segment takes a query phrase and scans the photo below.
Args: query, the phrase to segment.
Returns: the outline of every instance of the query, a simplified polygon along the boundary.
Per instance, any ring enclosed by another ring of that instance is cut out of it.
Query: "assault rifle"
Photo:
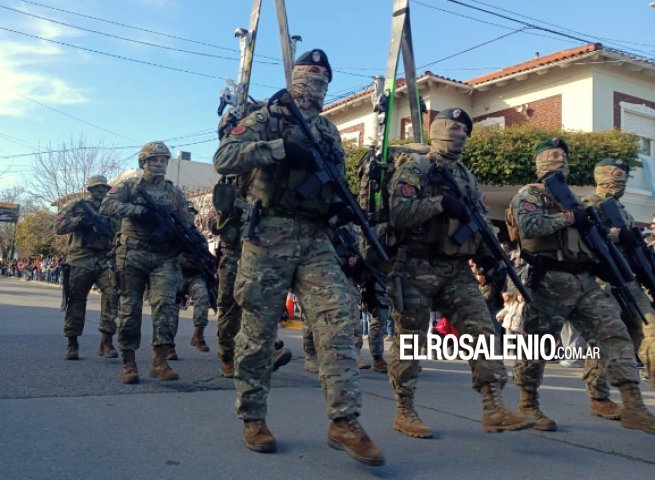
[[[574,226],[578,231],[583,241],[600,262],[600,270],[597,275],[612,286],[612,292],[623,311],[628,312],[636,311],[646,323],[646,320],[637,303],[627,287],[627,283],[634,281],[635,277],[628,263],[616,245],[609,237],[607,228],[600,219],[597,210],[593,207],[584,207],[576,196],[571,190],[561,172],[553,172],[544,177],[544,183],[551,194],[563,208],[571,211],[577,220]]]
[[[533,298],[532,294],[523,283],[515,270],[511,261],[500,245],[495,234],[490,228],[485,219],[480,213],[480,209],[487,210],[482,204],[476,204],[467,193],[464,192],[454,178],[451,172],[446,166],[436,164],[435,168],[437,176],[441,178],[441,183],[449,189],[451,194],[464,204],[469,219],[469,222],[460,226],[454,233],[451,238],[456,244],[462,246],[474,233],[479,233],[486,246],[491,252],[494,258],[502,262],[510,278],[527,303],[531,302]]]
[[[305,198],[314,197],[321,186],[330,183],[335,187],[340,198],[352,211],[355,216],[355,223],[361,227],[365,237],[384,261],[390,261],[388,256],[369,221],[367,214],[362,210],[359,204],[349,189],[344,177],[338,169],[332,155],[327,153],[307,123],[303,115],[286,89],[282,89],[272,96],[269,101],[269,105],[277,103],[287,108],[289,112],[311,144],[312,155],[309,159],[315,171],[304,180],[296,191]]]
[[[77,204],[83,210],[85,214],[85,218],[91,223],[93,228],[98,234],[106,237],[110,240],[113,240],[114,236],[114,233],[111,228],[109,223],[109,219],[95,211],[90,207],[86,201],[81,201]]]
[[[168,210],[157,204],[141,185],[136,190],[152,213],[159,228],[166,232],[167,237],[186,254],[194,265],[199,270],[205,281],[207,286],[211,308],[217,313],[218,289],[218,280],[216,274],[217,260],[209,251],[206,240],[195,228],[187,226],[174,212]]]
[[[351,231],[344,227],[340,227],[333,230],[333,235],[338,242],[345,246],[349,253],[357,259],[369,273],[375,282],[379,284],[384,289],[386,289],[386,281],[382,274],[366,260],[358,248],[356,240]]]
[[[611,226],[621,229],[621,231],[628,231],[634,239],[629,245],[628,242],[619,242],[626,254],[626,258],[639,283],[648,290],[652,298],[655,294],[655,254],[647,245],[639,228],[635,226],[631,227],[627,224],[620,210],[619,204],[615,198],[610,197],[599,204],[601,210],[604,214]]]

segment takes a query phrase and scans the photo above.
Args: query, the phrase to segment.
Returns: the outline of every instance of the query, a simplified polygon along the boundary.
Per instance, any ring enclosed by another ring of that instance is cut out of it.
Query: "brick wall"
[[[348,133],[353,133],[353,132],[358,134],[358,144],[360,147],[365,146],[364,140],[364,123],[361,123],[339,130],[340,135]]]
[[[621,125],[621,113],[620,102],[630,103],[639,105],[643,104],[650,108],[655,109],[655,102],[650,101],[643,99],[619,92],[615,91],[613,97],[613,124],[616,129],[620,129]]]
[[[490,117],[504,117],[506,127],[522,124],[528,124],[545,128],[561,128],[562,124],[562,99],[560,94],[546,98],[529,102],[527,111],[517,112],[516,107],[512,107],[473,118],[475,123]]]

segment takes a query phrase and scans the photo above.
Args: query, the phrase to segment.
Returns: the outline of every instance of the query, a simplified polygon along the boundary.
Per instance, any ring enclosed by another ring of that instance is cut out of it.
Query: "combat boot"
[[[79,347],[76,335],[75,336],[68,337],[68,344],[65,353],[65,358],[68,360],[77,360],[79,357]]]
[[[625,428],[634,429],[638,429],[650,434],[655,434],[655,418],[647,409],[644,404],[638,384],[630,383],[626,383],[618,387],[622,397],[623,405],[623,409],[621,413],[621,425]]]
[[[179,379],[179,375],[173,371],[167,363],[166,356],[171,346],[169,345],[158,345],[153,347],[153,357],[149,373],[152,378],[158,378],[164,381],[170,381]]]
[[[172,345],[168,350],[166,356],[166,360],[172,360],[170,361],[178,360],[178,354],[177,354],[175,345]]]
[[[193,335],[190,342],[191,346],[195,347],[198,351],[203,352],[209,352],[210,350],[204,339],[204,327],[195,327]]]
[[[235,374],[235,369],[234,364],[232,360],[223,360],[221,366],[221,375],[226,378],[233,378]]]
[[[388,369],[388,367],[387,363],[382,355],[373,355],[373,370],[377,372],[383,373],[387,373]]]
[[[242,439],[247,448],[260,453],[270,453],[275,452],[277,448],[276,439],[268,428],[265,420],[245,420]]]
[[[385,461],[383,454],[375,445],[369,437],[355,416],[339,418],[331,421],[328,432],[328,445],[332,448],[340,450],[345,450],[354,459],[365,464],[373,466],[379,466],[384,465]]]
[[[288,364],[292,359],[292,354],[291,350],[283,346],[282,348],[274,350],[273,355],[273,372],[277,371],[281,367]]]
[[[371,364],[362,357],[360,348],[357,348],[357,359],[356,361],[358,370],[359,369],[369,369],[371,368]]]
[[[406,435],[417,438],[431,438],[433,434],[432,430],[426,425],[422,421],[415,410],[412,397],[404,395],[396,395],[396,413],[393,422],[393,428]]]
[[[114,347],[112,343],[112,334],[102,333],[102,336],[98,352],[98,355],[107,358],[117,358],[118,354]]]
[[[535,422],[525,414],[512,412],[504,407],[500,395],[500,386],[492,384],[486,384],[481,387],[480,392],[482,398],[483,404],[482,423],[484,432],[497,432],[518,430],[530,427]]]
[[[309,355],[305,353],[304,365],[304,369],[309,372],[312,373],[319,373],[319,369],[317,356]]]
[[[531,392],[521,389],[520,391],[519,412],[534,420],[533,429],[544,431],[556,431],[557,427],[556,423],[542,412],[539,407],[538,397],[538,391]]]
[[[135,357],[135,350],[121,350],[121,356],[122,364],[120,376],[121,383],[130,384],[134,384],[139,383],[139,379]]]
[[[591,399],[590,411],[591,415],[598,416],[606,419],[613,420],[619,420],[621,417],[621,407],[614,402],[610,398],[604,399],[595,399]]]

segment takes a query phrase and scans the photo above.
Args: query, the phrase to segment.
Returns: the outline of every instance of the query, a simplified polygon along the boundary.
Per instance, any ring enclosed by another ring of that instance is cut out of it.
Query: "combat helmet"
[[[159,156],[166,156],[169,160],[171,157],[171,153],[169,149],[164,142],[160,141],[154,141],[146,144],[140,150],[138,159],[139,167],[142,168],[145,162],[148,158]]]
[[[93,187],[100,185],[107,186],[105,187],[110,188],[110,186],[107,181],[106,177],[102,175],[92,175],[94,176],[90,176],[87,180],[86,185],[87,190],[88,190]]]

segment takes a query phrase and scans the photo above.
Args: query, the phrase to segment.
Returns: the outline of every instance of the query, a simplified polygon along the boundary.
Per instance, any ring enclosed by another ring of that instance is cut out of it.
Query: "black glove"
[[[593,224],[589,219],[587,213],[582,209],[573,209],[572,211],[575,218],[574,226],[579,228],[586,229],[590,228]]]
[[[629,249],[635,248],[638,244],[638,240],[634,233],[630,230],[621,228],[619,232],[619,241],[621,245]]]
[[[491,256],[484,256],[476,262],[483,271],[485,277],[489,283],[493,283],[503,281],[507,273],[504,263]]]
[[[135,205],[133,212],[128,217],[137,220],[144,220],[150,217],[151,213],[149,209],[145,206],[141,205]]]
[[[337,228],[347,224],[356,220],[355,214],[350,206],[343,206],[343,204],[341,209],[333,216],[329,218],[329,223],[332,228]]]
[[[313,160],[314,153],[310,146],[297,142],[288,140],[284,140],[284,146],[286,162],[291,168],[308,170],[309,171],[315,171],[315,166]]]
[[[465,224],[470,221],[470,217],[464,204],[464,203],[455,197],[447,194],[444,194],[442,198],[441,203],[444,213],[449,217],[458,219],[461,223]]]

